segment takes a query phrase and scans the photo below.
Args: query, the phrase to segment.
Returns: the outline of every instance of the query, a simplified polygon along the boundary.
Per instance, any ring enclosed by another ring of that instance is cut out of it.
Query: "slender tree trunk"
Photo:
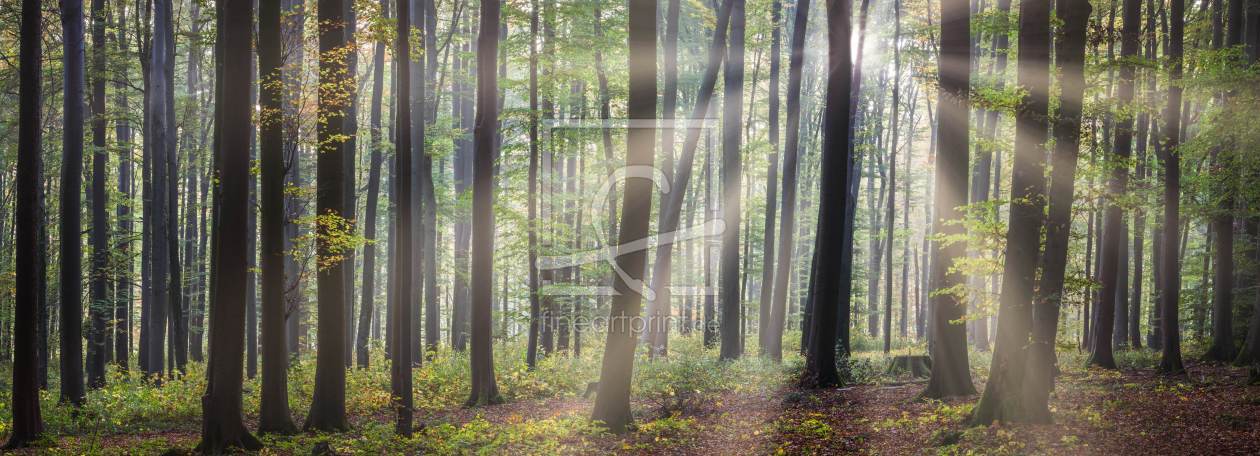
[[[771,8],[771,55],[769,85],[769,140],[771,148],[767,172],[766,191],[766,209],[762,240],[763,244],[762,269],[758,325],[759,349],[762,356],[766,356],[770,344],[767,339],[772,335],[770,330],[774,284],[775,232],[775,214],[777,206],[776,189],[777,185],[779,160],[779,116],[780,96],[779,98],[781,47],[781,1],[773,0]]]
[[[9,438],[2,448],[9,450],[22,448],[39,441],[44,430],[40,406],[39,360],[37,355],[38,333],[46,331],[46,326],[28,324],[36,320],[39,308],[45,305],[38,297],[40,264],[47,253],[39,249],[39,227],[37,221],[40,217],[39,199],[42,162],[41,135],[41,111],[42,33],[41,2],[37,0],[23,0],[21,4],[21,20],[19,38],[19,103],[18,152],[15,184],[16,196],[14,218],[23,223],[15,223],[14,252],[15,282],[14,321],[26,324],[14,324],[14,355],[12,368],[11,411],[12,420]]]
[[[940,78],[941,92],[937,106],[938,136],[933,205],[936,211],[931,230],[935,236],[954,236],[962,233],[962,228],[957,222],[964,216],[958,208],[967,201],[969,119],[968,83],[972,57],[969,43],[970,19],[968,6],[964,0],[942,0]],[[930,351],[934,363],[929,383],[922,396],[940,398],[975,394],[968,362],[965,326],[953,323],[965,316],[965,305],[957,294],[940,292],[963,283],[964,277],[952,270],[955,260],[964,256],[967,248],[959,243],[936,243],[932,245],[929,273],[929,291],[934,294],[929,302],[930,326]]]
[[[380,189],[383,139],[381,133],[383,86],[386,42],[384,38],[379,38],[375,43],[373,59],[373,81],[369,123],[371,154],[368,181],[368,195],[365,210],[363,276],[359,322],[359,331],[356,335],[356,345],[357,363],[360,368],[367,369],[369,365],[368,329],[375,307],[376,281],[376,228]],[[388,17],[388,1],[382,1],[381,7],[384,16]]]
[[[285,175],[283,101],[284,88],[281,83],[284,64],[282,54],[281,9],[279,0],[260,0],[258,15],[258,75],[260,91],[259,154],[261,171],[260,207],[261,327],[262,371],[258,431],[262,433],[292,434],[297,430],[291,418],[288,402],[288,358],[286,314],[286,247]]]
[[[530,0],[529,89],[529,155],[528,184],[528,264],[529,298],[529,324],[526,361],[530,370],[534,369],[537,365],[539,337],[541,323],[540,318],[539,274],[537,262],[538,252],[538,181],[539,159],[538,82],[538,51],[537,46],[539,22],[538,0]]]
[[[242,246],[249,235],[245,222],[249,211],[248,189],[250,163],[251,107],[247,102],[249,97],[227,96],[249,92],[254,12],[252,0],[227,0],[217,5],[220,26],[218,36],[222,62],[222,78],[216,108],[218,123],[216,137],[219,187],[216,191],[217,202],[214,240],[224,246]],[[241,447],[247,450],[261,449],[262,445],[244,427],[242,396],[246,289],[243,283],[248,279],[246,250],[239,248],[215,248],[212,313],[207,388],[202,398],[203,418],[200,452],[217,455],[232,447]]]
[[[1085,86],[1084,71],[1086,34],[1091,7],[1087,0],[1073,0],[1063,6],[1063,26],[1055,46],[1055,59],[1063,75],[1060,84],[1062,88],[1059,111],[1054,128],[1055,149],[1053,153],[1045,247],[1040,262],[1041,275],[1034,295],[1032,314],[1033,323],[1032,340],[1025,368],[1027,372],[1022,399],[1027,410],[1047,411],[1049,395],[1053,388],[1055,353],[1055,342],[1063,297],[1064,283],[1070,240],[1075,178],[1078,160],[1082,103]]]
[[[600,384],[592,416],[613,432],[622,433],[633,420],[629,401],[636,337],[630,321],[639,317],[643,287],[642,280],[647,256],[645,250],[634,250],[616,256],[615,295],[610,309],[608,335],[601,370]],[[657,6],[653,0],[630,0],[628,7],[629,87],[627,112],[634,128],[628,129],[626,166],[649,168],[653,165],[657,84],[656,79],[656,28]],[[624,245],[644,239],[648,234],[652,190],[651,183],[644,179],[629,179],[625,183],[622,217],[617,245]]]
[[[470,298],[471,392],[466,404],[472,406],[498,403],[502,401],[495,381],[493,361],[492,321],[493,303],[493,257],[495,224],[493,211],[494,197],[493,171],[498,125],[498,88],[495,60],[497,54],[500,17],[500,0],[481,0],[480,26],[477,41],[477,106],[474,136],[473,171],[472,176],[473,184],[472,257],[471,278],[473,285]]]
[[[108,292],[109,265],[108,216],[106,210],[108,196],[105,185],[108,156],[106,142],[107,115],[105,111],[105,0],[92,0],[91,5],[93,47],[91,60],[92,74],[90,102],[93,144],[92,163],[91,201],[92,223],[90,237],[92,248],[92,259],[90,280],[89,309],[90,326],[87,336],[87,385],[92,388],[99,388],[105,384],[107,309],[111,308]]]
[[[392,272],[391,286],[395,289],[390,318],[393,330],[391,356],[391,400],[396,412],[395,432],[405,436],[411,435],[413,415],[412,370],[410,364],[404,361],[412,358],[410,343],[411,306],[405,297],[410,295],[412,275],[412,262],[404,260],[411,255],[413,213],[411,192],[403,190],[411,187],[411,153],[395,153],[394,171],[391,178],[396,192],[396,226],[390,244],[395,260]],[[396,104],[395,151],[411,151],[412,110],[410,104],[410,85],[398,82],[395,96]],[[394,39],[394,62],[410,62],[410,25],[411,17],[409,1],[398,1],[397,6],[397,30]],[[411,65],[395,63],[395,74],[398,81],[410,81]]]
[[[342,145],[345,155],[343,159],[344,173],[343,189],[344,195],[343,211],[346,218],[348,234],[355,235],[358,228],[356,209],[357,205],[356,198],[357,190],[355,166],[357,162],[356,154],[357,150],[359,97],[356,80],[358,72],[358,45],[355,35],[357,27],[357,17],[352,1],[343,2],[345,44],[348,48],[346,58],[346,70],[350,79],[344,86],[349,98],[343,120],[343,133],[346,137]],[[346,369],[352,367],[355,349],[354,286],[355,278],[356,252],[352,246],[345,253],[343,277],[344,311],[343,357]]]
[[[1111,172],[1108,188],[1110,198],[1105,213],[1103,240],[1101,248],[1101,270],[1099,274],[1102,287],[1092,341],[1090,364],[1111,369],[1116,368],[1112,347],[1118,307],[1125,305],[1119,301],[1122,280],[1119,275],[1128,268],[1121,266],[1121,244],[1126,242],[1123,212],[1118,199],[1128,193],[1128,162],[1131,156],[1133,129],[1132,116],[1123,115],[1115,127],[1113,155],[1109,161]],[[1140,0],[1125,0],[1123,7],[1124,28],[1122,32],[1121,59],[1126,62],[1137,54],[1141,9]],[[1118,97],[1119,108],[1123,110],[1133,103],[1135,67],[1130,63],[1121,64]]]
[[[774,291],[770,320],[767,355],[774,360],[782,360],[782,339],[786,318],[790,276],[793,267],[794,237],[797,222],[795,213],[796,205],[800,125],[802,68],[805,55],[804,49],[810,4],[809,0],[797,0],[790,49],[787,96],[786,140],[784,150],[782,207],[780,215],[779,245],[777,270],[774,274]]]
[[[1179,234],[1177,228],[1180,224],[1180,153],[1177,149],[1180,140],[1182,91],[1181,87],[1185,0],[1171,0],[1169,45],[1167,49],[1169,80],[1167,106],[1164,112],[1165,124],[1163,131],[1165,138],[1162,147],[1165,177],[1164,200],[1164,227],[1171,227],[1163,233],[1163,258],[1160,297],[1161,301],[1160,312],[1162,356],[1158,372],[1169,375],[1180,375],[1185,373],[1181,357],[1179,317],[1180,283]]]
[[[827,0],[828,66],[821,163],[821,184],[817,235],[815,239],[815,264],[809,292],[812,311],[809,330],[810,334],[802,383],[809,387],[824,388],[838,385],[841,381],[836,366],[837,357],[848,353],[837,353],[835,342],[837,331],[847,331],[849,323],[850,295],[840,293],[840,275],[843,261],[839,252],[843,249],[843,237],[854,221],[846,215],[849,190],[849,136],[852,72],[851,49],[851,2],[840,0]]]
[[[666,14],[666,30],[662,47],[664,67],[662,105],[661,147],[664,159],[661,166],[666,177],[672,184],[675,179],[673,165],[676,127],[675,123],[678,87],[678,58],[677,45],[679,32],[680,0],[668,0]],[[657,247],[656,262],[653,266],[652,283],[653,299],[648,300],[649,315],[648,338],[650,345],[649,356],[666,356],[668,344],[668,332],[672,323],[670,310],[672,302],[672,263],[672,245]],[[600,79],[601,97],[601,118],[608,118],[609,100],[607,93],[607,79],[601,69]],[[606,150],[611,147],[611,132],[606,128],[602,129],[608,139],[605,143]],[[597,33],[601,36],[599,9],[597,5],[596,26]],[[671,195],[662,192],[661,197],[663,203]],[[685,195],[686,188],[670,189]]]
[[[81,229],[81,204],[84,110],[84,29],[83,6],[81,2],[69,2],[62,5],[61,10],[64,76],[62,158],[60,212],[60,250],[61,346],[61,387],[60,400],[78,407],[84,402],[81,279],[82,246],[80,237]]]
[[[722,232],[719,285],[719,291],[722,309],[721,314],[721,346],[719,358],[725,360],[737,359],[742,355],[740,335],[740,309],[742,302],[739,283],[740,277],[739,250],[741,213],[741,197],[740,192],[742,151],[740,142],[743,102],[744,42],[745,0],[734,0],[731,12],[730,39],[724,69],[724,84],[722,134],[722,158],[721,165],[723,222],[726,229]]]

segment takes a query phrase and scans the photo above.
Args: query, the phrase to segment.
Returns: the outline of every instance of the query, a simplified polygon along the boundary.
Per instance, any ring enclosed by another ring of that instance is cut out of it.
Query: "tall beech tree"
[[[1121,114],[1115,125],[1115,134],[1109,166],[1111,173],[1108,183],[1109,199],[1105,214],[1103,240],[1101,248],[1101,270],[1099,275],[1102,287],[1092,341],[1090,364],[1111,369],[1116,368],[1113,352],[1113,333],[1117,325],[1127,325],[1126,321],[1116,318],[1127,303],[1120,302],[1121,293],[1125,288],[1121,275],[1127,277],[1127,265],[1122,266],[1121,244],[1126,244],[1127,238],[1121,198],[1128,192],[1129,164],[1132,149],[1133,117],[1128,112],[1134,99],[1134,83],[1136,72],[1132,59],[1137,55],[1139,44],[1141,0],[1124,0],[1121,57],[1122,62],[1119,73],[1118,104]]]
[[[1063,24],[1055,44],[1055,61],[1062,75],[1059,109],[1054,122],[1055,147],[1052,158],[1045,246],[1039,261],[1041,275],[1033,299],[1033,319],[1032,342],[1025,365],[1027,371],[1022,399],[1025,409],[1041,411],[1048,409],[1049,396],[1054,384],[1055,343],[1063,297],[1070,239],[1075,180],[1078,161],[1083,96],[1085,88],[1084,74],[1086,33],[1092,8],[1087,0],[1073,0],[1064,4],[1061,17]]]
[[[284,121],[282,67],[281,0],[260,0],[258,14],[258,63],[259,97],[260,202],[261,332],[262,365],[259,418],[259,432],[287,434],[296,432],[288,404],[288,362],[285,288],[289,282],[286,278],[285,192]]]
[[[1181,225],[1180,218],[1181,174],[1179,145],[1181,130],[1182,102],[1182,88],[1185,4],[1184,0],[1170,0],[1168,44],[1166,50],[1169,83],[1166,98],[1167,105],[1163,113],[1165,121],[1162,131],[1164,137],[1161,149],[1164,168],[1164,186],[1163,193],[1164,215],[1163,225],[1165,229],[1161,240],[1162,250],[1161,279],[1158,283],[1160,290],[1160,315],[1162,355],[1158,371],[1170,375],[1182,375],[1185,371],[1181,357],[1181,346],[1179,308],[1181,283],[1179,245],[1181,245],[1180,230],[1174,228]]]
[[[668,236],[678,230],[684,198],[695,163],[695,155],[702,128],[687,128],[682,151],[672,175],[670,190],[667,194],[668,198],[662,200],[657,232],[662,236]],[[710,112],[717,80],[727,46],[727,30],[730,24],[734,3],[724,0],[718,11],[714,33],[709,46],[706,65],[696,96],[696,102],[687,123],[702,118]],[[672,265],[673,242],[657,245],[656,260],[653,264],[651,288],[655,294],[654,300],[669,303]],[[659,338],[652,339],[655,354],[663,354],[665,346],[663,333]],[[717,328],[706,326],[706,333]],[[664,314],[656,314],[657,319],[662,318]],[[713,152],[706,146],[706,153]],[[706,337],[706,346],[711,341]],[[706,296],[706,301],[713,296]],[[713,312],[706,312],[707,317]]]
[[[63,104],[64,125],[62,139],[62,158],[59,232],[68,234],[61,236],[59,253],[60,259],[60,368],[60,400],[81,407],[85,398],[83,374],[82,303],[81,195],[82,177],[85,78],[84,73],[84,28],[83,3],[75,1],[61,2],[64,89]]]
[[[363,283],[361,293],[360,315],[358,325],[360,329],[356,335],[355,346],[358,367],[365,369],[369,367],[369,328],[375,311],[377,245],[376,244],[376,229],[381,181],[381,168],[383,160],[382,113],[386,40],[380,35],[374,45],[372,83],[372,92],[369,111],[369,147],[371,148],[367,189],[368,194],[364,214]],[[380,5],[383,18],[389,16],[389,2],[383,0]]]
[[[838,328],[847,328],[849,324],[850,296],[840,294],[841,254],[844,232],[853,221],[845,216],[847,204],[850,174],[847,165],[849,153],[849,109],[851,98],[852,68],[851,53],[851,18],[852,2],[844,0],[827,0],[827,18],[828,68],[822,130],[821,168],[817,235],[815,239],[815,263],[809,292],[813,307],[809,328],[809,346],[806,350],[805,370],[801,381],[809,387],[824,388],[838,385],[841,381],[836,366],[837,357],[849,354],[837,353],[835,341]]]
[[[466,405],[482,405],[502,402],[494,376],[492,335],[493,287],[493,271],[495,224],[493,211],[494,199],[493,167],[497,152],[498,108],[498,86],[495,62],[499,42],[500,0],[481,0],[480,30],[477,40],[477,104],[474,137],[473,174],[473,192],[471,281],[478,286],[472,286],[470,299],[471,393]]]
[[[779,164],[778,146],[779,142],[780,79],[781,41],[781,1],[773,0],[771,7],[771,31],[770,64],[768,112],[770,152],[766,183],[766,210],[763,231],[763,249],[761,287],[758,324],[759,350],[764,357],[769,347],[768,337],[772,335],[769,329],[773,294],[775,246],[774,238],[775,226],[777,173]]]
[[[1047,119],[1049,100],[1050,3],[1046,0],[1020,2],[1018,45],[1020,51],[1017,63],[1017,84],[1028,92],[1020,98],[1016,114],[1016,137],[1012,179],[1012,200],[999,306],[998,330],[990,375],[983,394],[971,417],[973,424],[988,424],[994,421],[1020,421],[1045,422],[1049,420],[1049,408],[1037,408],[1020,400],[1028,375],[1024,366],[1029,354],[1029,340],[1033,330],[1033,295],[1044,217],[1046,183],[1044,176],[1046,163],[1045,144],[1048,138]]]
[[[90,94],[92,141],[92,162],[91,201],[92,225],[90,235],[92,250],[89,299],[89,312],[90,326],[87,336],[88,387],[98,388],[104,385],[108,350],[106,346],[108,310],[112,309],[112,301],[108,292],[110,246],[108,232],[108,194],[106,190],[106,173],[108,157],[106,141],[107,129],[107,115],[105,107],[106,57],[105,29],[106,23],[105,0],[92,0],[91,5],[93,50],[91,58],[92,76]]]
[[[780,222],[778,256],[773,286],[774,292],[770,317],[767,355],[774,360],[782,360],[782,342],[784,327],[786,322],[790,275],[793,267],[796,225],[797,181],[799,162],[802,70],[805,56],[804,49],[807,29],[810,0],[797,0],[790,48],[788,85],[786,97],[786,136],[784,145],[782,207],[780,211]]]
[[[633,420],[630,407],[630,390],[636,340],[633,322],[640,315],[646,252],[640,248],[622,252],[621,246],[640,241],[648,235],[652,190],[650,182],[644,178],[631,178],[625,181],[617,248],[614,252],[617,271],[613,284],[615,293],[610,308],[608,334],[601,366],[600,380],[592,416],[613,432],[624,433]],[[628,53],[627,66],[629,73],[627,112],[631,125],[627,130],[626,168],[644,170],[651,167],[654,161],[656,98],[657,1],[649,0],[628,0]],[[741,0],[724,0],[729,3]]]
[[[391,285],[394,293],[389,314],[391,329],[391,402],[396,411],[395,432],[404,436],[411,436],[413,417],[412,371],[410,364],[404,361],[412,358],[409,333],[413,330],[410,317],[411,307],[405,296],[409,296],[412,285],[412,262],[404,260],[411,255],[413,213],[411,192],[406,191],[411,185],[411,154],[405,152],[411,150],[412,109],[406,101],[410,99],[410,84],[395,83],[395,154],[392,184],[395,194],[395,226],[390,242],[395,260],[391,272]],[[410,36],[411,6],[409,1],[398,1],[397,6],[396,34],[394,40],[395,81],[410,81],[411,65],[396,63],[410,61]],[[415,113],[421,116],[425,113]]]
[[[742,158],[741,137],[742,127],[744,66],[745,0],[734,0],[730,15],[729,45],[724,66],[724,86],[722,122],[722,152],[720,172],[722,183],[722,216],[725,228],[721,236],[719,290],[721,305],[721,340],[719,358],[725,360],[738,359],[742,354],[741,308],[742,302],[740,282],[740,226],[742,215],[741,194]]]
[[[319,48],[318,118],[316,127],[318,144],[316,203],[316,250],[318,317],[318,343],[315,384],[311,408],[303,427],[308,430],[341,431],[349,428],[345,413],[345,318],[345,279],[346,256],[353,247],[344,244],[343,238],[349,236],[352,228],[345,205],[344,181],[346,152],[343,143],[346,139],[343,119],[349,107],[355,76],[348,73],[346,27],[344,0],[319,0],[318,4]]]
[[[537,366],[539,336],[541,328],[538,258],[538,204],[539,144],[538,93],[538,49],[539,9],[538,0],[530,0],[529,69],[529,159],[527,180],[528,216],[528,255],[529,319],[526,360],[528,368],[533,369]]]
[[[963,234],[963,228],[956,222],[964,217],[960,207],[967,202],[969,150],[969,127],[967,122],[970,106],[968,83],[971,67],[969,4],[961,0],[942,0],[941,5],[939,77],[940,89],[936,117],[939,121],[933,203],[936,213],[932,220],[931,233],[946,238]],[[945,291],[964,283],[964,277],[954,267],[955,260],[965,256],[966,247],[958,242],[938,241],[932,243],[929,276],[930,353],[933,360],[933,367],[927,388],[921,394],[926,397],[941,398],[974,394],[967,353],[966,327],[955,323],[965,316],[966,305],[957,294]]]
[[[206,391],[202,398],[203,419],[200,451],[209,454],[224,453],[233,446],[255,451],[263,445],[245,429],[243,413],[243,372],[246,287],[248,261],[244,247],[248,235],[246,220],[249,212],[250,138],[253,130],[249,97],[225,95],[248,93],[250,86],[254,9],[252,0],[224,0],[216,5],[221,22],[218,35],[223,78],[220,82],[220,97],[216,97],[219,124],[217,136],[218,188],[214,240],[220,247],[214,248],[213,303],[210,314],[211,328]]]
[[[41,218],[38,202],[42,156],[40,115],[42,96],[40,77],[42,69],[42,34],[41,2],[37,0],[22,0],[21,5],[21,21],[19,37],[19,107],[16,182],[18,193],[15,203],[14,218],[28,223],[15,223],[15,260],[14,355],[12,369],[11,413],[12,419],[9,438],[4,444],[3,449],[13,450],[25,447],[39,441],[44,430],[40,404],[37,346],[37,333],[46,331],[45,326],[30,324],[37,319],[38,308],[44,305],[37,293],[38,277],[41,272],[39,263],[46,254],[40,248],[38,223],[30,223]]]

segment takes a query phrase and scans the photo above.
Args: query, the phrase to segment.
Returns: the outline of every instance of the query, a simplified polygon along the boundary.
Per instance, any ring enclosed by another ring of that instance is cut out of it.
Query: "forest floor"
[[[417,387],[436,396],[418,396],[417,433],[411,438],[395,437],[386,397],[380,396],[381,377],[351,377],[348,409],[354,429],[345,433],[263,437],[265,454],[310,454],[315,444],[326,443],[340,454],[1036,454],[1164,454],[1243,455],[1260,454],[1260,385],[1247,386],[1246,370],[1223,365],[1188,362],[1188,375],[1174,378],[1159,376],[1151,369],[1159,354],[1147,351],[1130,351],[1119,355],[1121,370],[1084,369],[1083,354],[1061,351],[1061,373],[1051,400],[1054,424],[969,427],[965,422],[978,396],[939,401],[918,399],[924,380],[883,375],[884,358],[879,353],[860,353],[850,386],[819,391],[796,388],[790,374],[800,365],[772,368],[760,361],[741,361],[724,369],[708,362],[672,361],[668,370],[645,364],[636,378],[636,426],[626,435],[610,435],[588,419],[594,401],[580,397],[585,381],[570,382],[559,394],[548,389],[530,397],[511,397],[503,404],[477,408],[460,407],[460,385],[441,390],[425,386],[444,384],[440,365],[420,371]],[[58,406],[52,413],[49,445],[24,454],[179,454],[191,451],[199,437],[197,384],[170,383],[136,397],[122,398],[111,407],[83,410],[69,423]],[[499,381],[508,392],[540,387],[544,378],[506,368]],[[590,366],[584,363],[552,366],[554,378],[591,378]],[[986,354],[973,354],[975,386],[982,391],[988,363]],[[136,412],[125,407],[134,402],[159,401],[158,411]],[[256,397],[246,391],[247,424],[251,429]],[[297,424],[308,403],[291,400]],[[302,397],[310,386],[298,381],[292,397]],[[137,388],[102,391],[104,397]],[[153,415],[165,407],[171,416]],[[582,373],[560,376],[568,368]]]

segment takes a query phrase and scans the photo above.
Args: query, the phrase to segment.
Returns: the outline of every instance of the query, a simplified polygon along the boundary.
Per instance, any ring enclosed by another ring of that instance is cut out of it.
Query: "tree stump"
[[[932,364],[930,357],[921,355],[899,355],[894,357],[887,368],[886,373],[892,375],[908,374],[912,377],[917,378],[924,378],[930,376]]]

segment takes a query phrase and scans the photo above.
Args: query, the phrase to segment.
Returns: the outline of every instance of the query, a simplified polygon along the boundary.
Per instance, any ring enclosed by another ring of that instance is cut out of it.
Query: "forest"
[[[0,454],[98,454],[1260,454],[1260,0],[0,0]]]

